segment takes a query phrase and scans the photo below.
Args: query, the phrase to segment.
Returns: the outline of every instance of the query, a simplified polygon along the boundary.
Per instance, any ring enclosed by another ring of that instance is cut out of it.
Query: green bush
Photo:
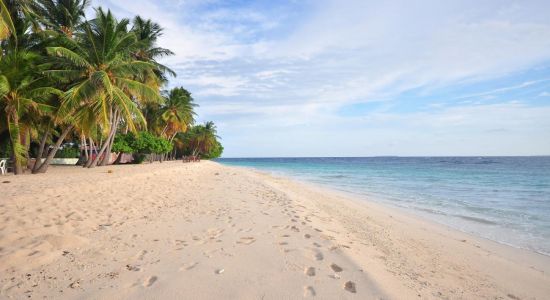
[[[170,152],[174,146],[169,141],[163,138],[154,136],[154,135],[148,132],[139,132],[136,134],[131,133],[125,134],[118,134],[113,142],[112,151],[117,152],[129,153],[133,154],[134,162],[138,164],[144,161],[146,154],[162,154]]]

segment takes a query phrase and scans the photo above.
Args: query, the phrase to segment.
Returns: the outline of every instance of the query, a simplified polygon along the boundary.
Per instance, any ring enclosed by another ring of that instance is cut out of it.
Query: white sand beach
[[[318,299],[550,299],[550,257],[498,244],[425,221],[401,211],[313,186],[241,168],[223,166],[215,162],[185,163],[180,161],[140,165],[126,165],[89,169],[74,167],[51,167],[48,173],[34,176],[0,176],[0,299],[298,299],[311,297]]]

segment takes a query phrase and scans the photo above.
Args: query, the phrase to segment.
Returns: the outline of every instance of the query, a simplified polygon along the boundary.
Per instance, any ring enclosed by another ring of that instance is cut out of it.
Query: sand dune
[[[167,162],[163,164],[119,166],[86,170],[75,167],[58,167],[43,175],[0,177],[0,202],[0,298],[177,299],[296,299],[311,297],[322,299],[488,299],[547,299],[550,294],[550,261],[547,257],[481,240],[373,203],[360,201],[326,190],[248,170],[223,166],[212,162],[191,163]]]

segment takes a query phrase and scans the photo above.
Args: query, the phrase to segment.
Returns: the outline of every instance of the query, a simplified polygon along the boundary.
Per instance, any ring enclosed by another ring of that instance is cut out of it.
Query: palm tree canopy
[[[193,103],[193,99],[190,93],[182,87],[177,87],[169,91],[164,91],[165,101],[160,110],[160,115],[162,120],[165,124],[165,129],[168,131],[169,135],[175,134],[177,132],[185,132],[189,126],[193,124],[195,115],[194,108],[199,105]]]
[[[159,70],[158,74],[162,81],[166,81],[164,73],[168,73],[172,76],[176,76],[175,72],[166,66],[158,62],[157,59],[167,56],[174,55],[174,54],[171,50],[157,46],[158,39],[163,33],[162,27],[158,24],[149,19],[144,19],[137,15],[132,21],[133,25],[131,31],[136,35],[138,47],[134,54],[137,60],[152,62]]]
[[[132,52],[137,46],[137,40],[135,34],[127,30],[129,19],[117,20],[112,14],[110,10],[106,12],[99,8],[96,12],[96,18],[84,24],[82,32],[77,32],[75,38],[77,42],[68,40],[67,47],[60,46],[47,48],[48,53],[57,58],[55,63],[56,69],[47,70],[47,74],[66,81],[71,85],[63,99],[63,106],[66,111],[76,110],[77,118],[92,120],[90,113],[102,124],[107,124],[111,109],[116,109],[121,113],[131,130],[137,130],[133,122],[146,123],[134,100],[159,102],[161,99],[158,92],[155,88],[143,83],[146,76],[154,76],[155,66],[149,62],[137,61],[131,57]]]
[[[33,10],[42,17],[41,21],[46,27],[63,33],[70,37],[72,36],[74,32],[83,22],[85,15],[85,10],[90,4],[90,0],[36,0],[33,6]]]

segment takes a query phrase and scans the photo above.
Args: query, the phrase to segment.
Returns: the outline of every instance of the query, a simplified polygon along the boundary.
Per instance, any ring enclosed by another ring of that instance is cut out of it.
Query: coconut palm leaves
[[[194,109],[197,105],[194,103],[190,93],[182,87],[178,87],[164,93],[165,97],[165,102],[161,107],[159,112],[160,116],[160,120],[164,125],[161,135],[165,135],[171,142],[177,133],[187,131],[187,128],[194,123],[194,118],[195,114]]]
[[[15,28],[10,13],[6,4],[4,0],[0,0],[0,41],[7,38],[8,37],[15,32]]]
[[[161,82],[166,82],[166,73],[176,77],[176,73],[172,70],[164,65],[159,63],[157,59],[175,54],[171,50],[157,46],[158,38],[163,35],[163,30],[161,26],[151,20],[146,20],[137,15],[133,20],[133,26],[131,31],[135,34],[138,42],[138,47],[133,54],[137,60],[153,63],[157,69],[156,73]]]
[[[33,10],[37,13],[35,14],[42,16],[41,21],[46,28],[55,30],[64,34],[68,37],[72,37],[76,29],[81,25],[85,15],[85,9],[89,6],[90,2],[89,0],[36,0],[33,6]]]

